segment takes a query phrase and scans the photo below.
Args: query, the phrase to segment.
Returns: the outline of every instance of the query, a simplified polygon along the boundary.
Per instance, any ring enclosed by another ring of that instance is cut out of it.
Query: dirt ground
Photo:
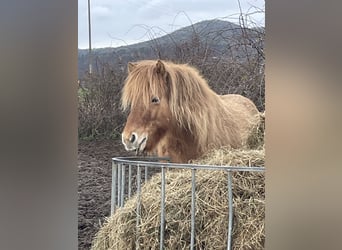
[[[111,179],[111,157],[128,155],[123,146],[120,140],[103,140],[99,141],[79,141],[78,154],[78,249],[90,249],[91,243],[94,236],[101,226],[106,216],[109,216],[110,212]]]

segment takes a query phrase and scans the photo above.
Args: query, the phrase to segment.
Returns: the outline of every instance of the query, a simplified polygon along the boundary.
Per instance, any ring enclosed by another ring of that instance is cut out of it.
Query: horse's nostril
[[[131,144],[132,143],[134,142],[136,138],[135,134],[132,134],[130,140]]]

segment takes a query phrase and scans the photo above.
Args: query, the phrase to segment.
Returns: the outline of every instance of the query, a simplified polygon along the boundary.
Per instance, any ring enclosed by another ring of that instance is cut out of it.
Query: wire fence
[[[228,232],[227,249],[230,250],[232,245],[233,213],[232,177],[232,172],[265,172],[265,167],[259,167],[224,166],[210,165],[182,164],[170,163],[168,158],[144,157],[117,157],[112,159],[112,183],[111,206],[111,214],[115,213],[116,209],[124,206],[126,200],[130,198],[133,194],[137,194],[137,204],[136,211],[137,215],[136,222],[136,231],[137,239],[139,239],[139,228],[141,217],[141,185],[149,179],[150,174],[155,174],[157,173],[161,175],[161,190],[160,201],[161,205],[160,216],[160,250],[164,249],[165,217],[165,177],[165,173],[167,168],[182,169],[191,169],[191,236],[190,249],[195,249],[195,226],[196,220],[195,216],[196,212],[196,170],[212,170],[227,171],[228,210]],[[126,174],[128,175],[126,179]]]

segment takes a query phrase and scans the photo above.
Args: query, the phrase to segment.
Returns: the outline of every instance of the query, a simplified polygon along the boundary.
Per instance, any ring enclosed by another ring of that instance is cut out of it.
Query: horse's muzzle
[[[145,150],[147,139],[147,135],[138,135],[137,133],[133,132],[128,136],[123,133],[122,136],[122,142],[125,147],[126,150],[129,151],[134,151],[141,152]]]

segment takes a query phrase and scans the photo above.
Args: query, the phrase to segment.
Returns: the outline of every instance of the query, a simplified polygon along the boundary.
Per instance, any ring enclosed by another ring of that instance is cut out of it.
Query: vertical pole
[[[190,249],[192,250],[194,249],[195,241],[195,215],[196,209],[195,196],[196,178],[196,174],[195,176],[196,170],[194,169],[195,168],[191,169],[192,175],[192,180],[191,197],[191,245]]]
[[[119,163],[118,166],[117,185],[118,183],[117,202],[118,206],[122,205],[121,204],[121,179],[122,175],[121,170],[122,170],[121,163]]]
[[[124,200],[125,184],[125,165],[123,164],[120,166],[122,167],[121,174],[122,172],[121,177],[121,195],[120,202],[121,200],[120,206],[123,207],[124,205]]]
[[[165,221],[165,169],[162,165],[161,172],[161,218],[160,235],[160,250],[163,250],[164,248],[164,239]]]
[[[128,198],[132,197],[131,196],[131,192],[132,180],[132,167],[133,166],[129,165],[128,176],[129,174],[128,181]]]
[[[90,0],[88,0],[88,26],[89,30],[88,28],[89,34],[89,74],[92,74],[92,55],[91,38],[91,22],[90,5]]]
[[[136,249],[140,249],[139,239],[140,237],[140,232],[139,227],[140,223],[140,219],[141,199],[141,171],[139,163],[137,166],[137,206],[136,211],[137,209],[136,227]]]
[[[115,211],[116,200],[117,184],[117,165],[112,160],[112,185],[111,202],[111,213],[112,215]]]
[[[228,235],[227,246],[227,250],[231,250],[232,234],[233,215],[233,206],[232,189],[232,180],[231,171],[228,171],[228,208],[229,209],[228,214]]]
[[[144,179],[146,183],[148,176],[148,166],[145,166],[145,179]]]

